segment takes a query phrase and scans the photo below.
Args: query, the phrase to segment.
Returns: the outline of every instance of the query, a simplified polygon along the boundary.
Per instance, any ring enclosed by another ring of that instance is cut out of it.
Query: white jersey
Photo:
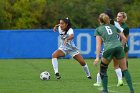
[[[114,21],[114,23],[115,27],[121,31],[122,33],[124,29],[122,28],[118,22]]]
[[[79,53],[78,49],[77,48],[74,43],[73,39],[71,40],[67,40],[69,41],[65,44],[67,45],[64,45],[64,42],[66,38],[67,38],[72,34],[74,34],[74,32],[72,28],[69,29],[65,35],[65,31],[62,31],[60,27],[61,26],[58,27],[59,35],[60,45],[59,49],[61,50],[66,54],[70,54],[71,51],[73,53],[70,55],[74,56],[76,54],[74,53]]]

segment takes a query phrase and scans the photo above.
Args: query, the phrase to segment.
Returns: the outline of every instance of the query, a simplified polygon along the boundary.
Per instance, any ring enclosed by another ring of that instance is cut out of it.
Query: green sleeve
[[[94,36],[100,36],[98,29],[96,29],[94,33]]]
[[[125,36],[128,36],[129,34],[129,28],[125,28],[124,31],[123,31]]]
[[[119,34],[121,32],[118,28],[117,31]]]

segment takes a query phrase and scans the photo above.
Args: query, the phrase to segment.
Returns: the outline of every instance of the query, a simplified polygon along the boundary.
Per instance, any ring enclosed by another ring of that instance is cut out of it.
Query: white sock
[[[52,58],[52,62],[53,68],[55,73],[58,73],[58,63],[57,58]]]
[[[91,76],[88,68],[88,67],[87,63],[85,66],[82,66],[85,72],[87,77]]]
[[[116,69],[115,70],[116,74],[118,78],[118,80],[122,80],[122,73],[120,68]]]
[[[97,73],[97,82],[98,84],[102,82],[101,81],[100,73]]]

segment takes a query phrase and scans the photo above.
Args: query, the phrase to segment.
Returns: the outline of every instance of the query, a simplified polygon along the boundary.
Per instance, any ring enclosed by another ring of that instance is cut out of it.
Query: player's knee
[[[54,52],[52,55],[52,58],[57,58],[57,56]]]
[[[108,64],[104,64],[101,60],[100,69],[100,75],[102,80],[104,77],[107,77],[107,74]]]
[[[114,62],[114,69],[116,69],[120,68],[119,64]]]
[[[85,66],[87,64],[84,62],[80,62],[81,66]]]
[[[85,66],[86,65],[85,61],[81,60],[77,60],[80,64],[81,66]]]

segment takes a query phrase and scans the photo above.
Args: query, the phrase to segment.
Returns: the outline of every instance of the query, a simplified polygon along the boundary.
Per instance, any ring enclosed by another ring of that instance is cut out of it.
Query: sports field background
[[[0,60],[0,93],[99,93],[101,88],[99,87],[94,87],[93,84],[96,80],[96,75],[98,71],[99,65],[98,66],[98,67],[93,66],[93,60],[95,59],[84,59],[87,63],[92,74],[93,79],[91,80],[87,79],[83,70],[79,63],[73,59],[59,59],[59,70],[62,78],[59,80],[56,79],[54,74],[51,62],[51,59],[8,59],[4,60]],[[134,59],[129,59],[129,70],[131,74],[133,81],[135,92],[136,93],[140,93],[140,68],[139,70],[140,65],[140,61],[139,57]],[[109,82],[109,93],[129,93],[129,89],[124,79],[124,81],[125,85],[121,87],[116,87],[117,81],[117,79],[113,68],[113,64],[111,63],[108,70]],[[44,81],[40,80],[39,75],[42,71],[44,71],[47,70],[51,75],[51,79],[48,81]]]

